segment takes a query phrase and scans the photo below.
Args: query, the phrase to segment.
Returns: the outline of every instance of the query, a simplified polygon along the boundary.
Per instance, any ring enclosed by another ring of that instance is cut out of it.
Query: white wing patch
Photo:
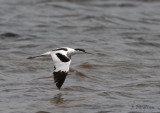
[[[62,54],[62,51],[61,53],[56,51],[57,52],[51,52],[52,59],[55,67],[55,70],[54,71],[56,72],[61,70],[62,71],[68,72],[69,71],[69,67],[71,62],[71,59],[67,57],[64,53]],[[61,59],[56,55],[58,55],[61,54],[62,56],[63,54],[64,59],[68,59],[66,60],[64,61],[66,62],[60,61],[63,59],[59,60]],[[66,52],[66,54],[67,54],[67,53]]]
[[[58,51],[52,51],[51,54],[54,65],[54,73],[53,71],[54,80],[56,84],[56,86],[60,89],[64,82],[69,70],[70,62],[71,64],[71,59],[66,56],[67,52],[66,50],[66,52],[62,50]]]

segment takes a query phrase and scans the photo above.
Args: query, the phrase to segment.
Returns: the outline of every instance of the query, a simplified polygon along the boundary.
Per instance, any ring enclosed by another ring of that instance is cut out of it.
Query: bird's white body
[[[67,49],[67,51],[62,50],[58,50],[59,48],[56,49],[45,53],[40,55],[51,55],[54,65],[56,68],[53,70],[56,72],[60,70],[67,72],[69,71],[69,67],[71,62],[71,60],[69,57],[68,55],[67,57],[67,54],[71,54],[71,55],[75,54],[75,50],[71,48],[66,47],[62,47]],[[69,61],[67,62],[63,62],[58,58],[56,54],[59,53],[60,53],[69,59],[70,59]]]
[[[71,56],[75,54],[80,52],[83,53],[88,53],[83,49],[74,49],[67,47],[61,47],[63,48],[59,48],[49,51],[38,56],[30,57],[28,58],[31,59],[37,57],[46,56],[51,55],[53,61],[54,67],[54,73],[53,71],[54,80],[58,88],[60,89],[63,84],[66,77],[68,73],[70,64],[71,62]]]
[[[62,70],[66,72],[68,72],[69,71],[69,66],[70,66],[71,60],[69,60],[68,62],[62,62],[57,56],[56,53],[61,53],[63,55],[67,57],[67,51],[59,50],[59,51],[53,51],[51,52],[52,59],[55,66],[56,66],[56,69],[54,70],[56,72],[60,70]],[[69,59],[70,59],[70,58]]]

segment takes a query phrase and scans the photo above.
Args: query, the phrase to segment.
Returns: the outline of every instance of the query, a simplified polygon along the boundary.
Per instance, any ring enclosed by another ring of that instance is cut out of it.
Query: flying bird
[[[27,58],[30,59],[32,59],[37,57],[50,56],[51,56],[54,64],[54,70],[53,74],[54,82],[55,82],[58,89],[60,89],[64,82],[67,75],[69,71],[69,67],[71,62],[71,56],[75,54],[82,54],[80,53],[92,54],[87,52],[83,49],[78,48],[74,49],[67,47],[61,47],[63,48],[58,48],[47,52],[37,56],[32,56]]]

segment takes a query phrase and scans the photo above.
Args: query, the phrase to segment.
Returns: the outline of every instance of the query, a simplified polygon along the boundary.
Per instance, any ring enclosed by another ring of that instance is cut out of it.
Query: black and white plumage
[[[89,53],[87,52],[83,49],[78,49],[80,48],[74,49],[67,47],[61,47],[63,48],[59,48],[49,51],[38,56],[27,57],[29,58],[27,59],[30,59],[38,57],[51,55],[54,65],[54,70],[53,74],[54,82],[55,82],[57,87],[59,88],[57,89],[60,89],[64,82],[67,75],[69,71],[69,67],[71,62],[71,56],[78,53]]]

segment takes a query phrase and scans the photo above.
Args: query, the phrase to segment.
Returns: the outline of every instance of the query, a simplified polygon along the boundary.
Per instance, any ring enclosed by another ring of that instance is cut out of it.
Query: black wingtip
[[[54,79],[54,83],[55,82],[58,89],[60,89],[62,86],[64,82],[67,75],[67,72],[59,71],[57,72],[53,72]]]
[[[56,83],[57,88],[60,90],[62,85],[57,85]]]

